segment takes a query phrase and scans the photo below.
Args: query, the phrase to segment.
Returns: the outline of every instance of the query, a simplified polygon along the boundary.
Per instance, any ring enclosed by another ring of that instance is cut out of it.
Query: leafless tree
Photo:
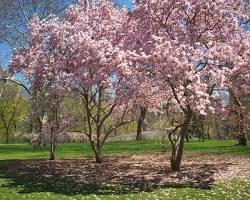
[[[1,0],[0,3],[0,42],[7,44],[11,48],[23,48],[27,46],[29,37],[28,32],[28,28],[30,24],[31,20],[34,15],[38,16],[41,19],[49,19],[52,14],[59,15],[63,16],[66,8],[71,4],[75,2],[75,0]]]

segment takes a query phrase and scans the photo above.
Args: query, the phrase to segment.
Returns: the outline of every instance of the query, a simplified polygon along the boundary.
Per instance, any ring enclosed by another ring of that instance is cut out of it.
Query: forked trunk
[[[175,171],[179,171],[180,169],[182,158],[184,147],[185,137],[188,130],[189,124],[191,120],[192,116],[192,114],[188,114],[186,117],[186,118],[182,127],[181,128],[178,139],[179,140],[175,142],[173,146],[172,144],[172,149],[171,166],[171,170]]]
[[[55,160],[55,145],[53,141],[50,147],[50,160]]]
[[[99,148],[95,151],[95,155],[96,163],[102,163],[103,161],[102,150],[103,149]]]
[[[98,152],[100,153],[96,153],[95,155],[96,159],[96,163],[102,163],[103,161],[102,153]]]
[[[54,142],[51,142],[50,149],[50,160],[55,160],[55,146]]]
[[[102,146],[101,144],[97,144],[92,140],[90,140],[90,143],[93,150],[95,154],[95,157],[96,163],[102,163],[103,161],[102,150]]]
[[[55,156],[54,151],[51,151],[50,154],[50,160],[55,160]]]

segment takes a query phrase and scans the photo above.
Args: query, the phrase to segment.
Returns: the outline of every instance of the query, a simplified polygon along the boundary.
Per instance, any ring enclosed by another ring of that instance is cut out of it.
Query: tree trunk
[[[55,160],[55,144],[52,140],[50,147],[50,160]]]
[[[171,166],[171,170],[175,171],[179,171],[180,169],[181,162],[184,148],[184,143],[186,134],[188,130],[189,125],[192,117],[192,113],[188,113],[184,122],[183,126],[182,126],[179,135],[180,133],[179,141],[176,141],[175,145],[173,146],[172,144],[172,149]]]
[[[7,127],[6,132],[6,143],[9,144],[9,129]]]
[[[210,127],[208,123],[207,134],[208,140],[211,140],[210,131]]]
[[[139,141],[143,140],[142,139],[142,130],[144,125],[144,121],[146,116],[146,109],[145,107],[141,107],[140,110],[140,116],[138,121],[137,130],[136,140]]]
[[[96,147],[95,152],[94,150],[95,154],[96,163],[102,163],[103,161],[102,150],[102,146],[99,144],[97,144]]]
[[[244,133],[240,136],[239,141],[239,145],[246,146],[248,142],[248,139],[246,133]]]
[[[51,149],[50,152],[50,159],[48,160],[55,160],[55,157],[54,150]]]
[[[201,130],[202,138],[202,142],[205,142],[205,136],[204,127],[204,123],[205,122],[201,121]]]
[[[55,137],[53,128],[52,127],[50,138],[50,148],[49,146],[50,150],[50,160],[55,160]]]
[[[186,133],[186,142],[189,142],[189,135],[190,134]]]
[[[216,119],[215,121],[215,127],[218,139],[221,140],[222,140],[222,138],[219,132],[219,130],[218,125]]]
[[[226,130],[227,140],[231,140],[230,139],[229,129],[228,126],[226,126]]]
[[[91,146],[95,154],[95,157],[96,163],[101,163],[103,162],[102,149],[102,145],[101,145],[97,143],[95,145],[95,142],[89,138]]]
[[[103,157],[101,151],[101,149],[99,152],[99,150],[95,152],[96,163],[102,163],[103,161]]]
[[[245,127],[243,122],[244,120],[243,114],[240,115],[241,119],[240,117],[242,123],[239,123],[238,125],[238,129],[240,134],[239,139],[239,145],[246,146],[248,142],[248,140]]]

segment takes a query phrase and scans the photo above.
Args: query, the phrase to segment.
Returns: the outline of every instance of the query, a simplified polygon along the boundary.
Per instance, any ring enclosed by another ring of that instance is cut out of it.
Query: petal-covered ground
[[[250,175],[250,158],[242,156],[219,155],[203,154],[197,154],[189,153],[185,154],[182,164],[182,169],[178,172],[172,172],[169,167],[169,154],[152,153],[150,154],[105,157],[103,164],[96,164],[93,158],[86,157],[81,159],[66,159],[53,161],[43,160],[26,160],[0,161],[0,169],[2,176],[11,180],[10,184],[4,187],[22,187],[22,193],[39,192],[51,192],[68,195],[81,194],[87,195],[90,194],[124,194],[133,192],[146,191],[150,190],[155,187],[159,188],[172,187],[191,187],[207,189],[212,185],[217,183],[226,182],[235,178],[249,179]]]

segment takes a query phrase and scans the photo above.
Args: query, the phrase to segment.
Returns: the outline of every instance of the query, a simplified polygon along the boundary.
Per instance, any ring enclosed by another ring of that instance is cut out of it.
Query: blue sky
[[[132,3],[131,0],[116,0],[116,2],[120,5],[125,6],[129,9],[133,8],[132,7]]]
[[[0,43],[0,65],[4,67],[6,69],[10,58],[12,53],[12,52],[11,48],[7,45],[3,43]],[[132,5],[131,0],[114,0],[116,1],[118,5],[127,7],[129,9],[133,8],[132,7]]]
[[[3,43],[0,43],[0,65],[4,67],[5,68],[7,67],[9,59],[12,53],[12,52],[11,48],[7,45]]]

